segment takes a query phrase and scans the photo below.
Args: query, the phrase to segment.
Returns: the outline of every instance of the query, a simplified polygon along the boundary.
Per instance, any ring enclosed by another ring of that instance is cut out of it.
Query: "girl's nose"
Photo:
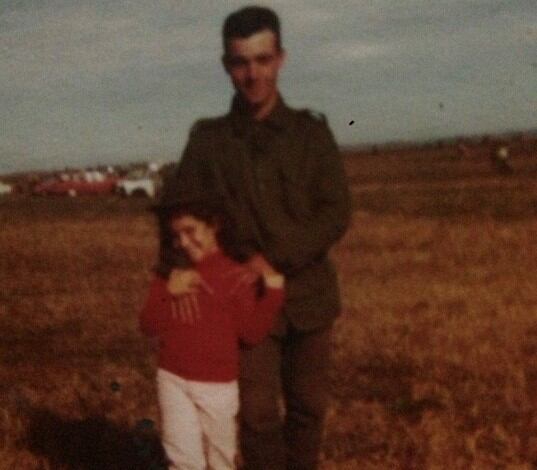
[[[186,248],[188,245],[189,241],[188,237],[184,234],[180,234],[179,238],[179,242],[182,248]]]

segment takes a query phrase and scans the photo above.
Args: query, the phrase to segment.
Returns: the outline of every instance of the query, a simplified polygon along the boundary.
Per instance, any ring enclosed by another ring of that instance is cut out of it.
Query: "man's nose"
[[[247,71],[248,77],[250,80],[254,80],[258,78],[259,74],[259,69],[258,65],[254,62],[252,62],[248,64]]]

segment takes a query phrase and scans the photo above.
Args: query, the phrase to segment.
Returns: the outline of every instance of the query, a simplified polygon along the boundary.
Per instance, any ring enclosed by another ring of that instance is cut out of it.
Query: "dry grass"
[[[509,178],[496,177],[480,159],[464,163],[447,155],[421,157],[417,155],[348,158],[347,168],[353,187],[356,208],[351,229],[334,251],[342,282],[344,310],[336,325],[331,405],[324,444],[323,469],[530,469],[537,465],[537,419],[535,391],[537,384],[537,218],[537,186],[533,181],[535,152],[515,158],[518,171]],[[163,454],[158,443],[158,413],[153,378],[155,365],[151,347],[137,332],[137,314],[156,254],[155,227],[142,202],[114,199],[46,199],[20,197],[0,200],[0,469],[158,469]]]

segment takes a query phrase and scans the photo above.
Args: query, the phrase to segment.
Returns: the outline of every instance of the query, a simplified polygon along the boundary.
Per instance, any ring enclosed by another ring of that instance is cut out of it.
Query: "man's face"
[[[278,93],[277,86],[278,73],[285,59],[285,54],[283,50],[278,50],[275,34],[269,30],[263,30],[245,38],[232,38],[228,41],[227,52],[223,60],[225,68],[230,77],[235,88],[244,100],[254,109],[260,109],[275,102]]]
[[[174,217],[171,221],[171,228],[174,235],[174,245],[183,249],[193,263],[197,263],[201,261],[209,255],[218,251],[217,231],[217,227],[207,223],[190,215],[182,215],[184,216]]]

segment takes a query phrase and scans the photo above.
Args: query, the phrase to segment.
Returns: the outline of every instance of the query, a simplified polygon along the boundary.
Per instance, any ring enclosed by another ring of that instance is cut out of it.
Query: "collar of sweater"
[[[220,250],[218,250],[208,255],[194,265],[196,270],[203,271],[211,270],[215,267],[223,264],[229,261],[229,258]]]

